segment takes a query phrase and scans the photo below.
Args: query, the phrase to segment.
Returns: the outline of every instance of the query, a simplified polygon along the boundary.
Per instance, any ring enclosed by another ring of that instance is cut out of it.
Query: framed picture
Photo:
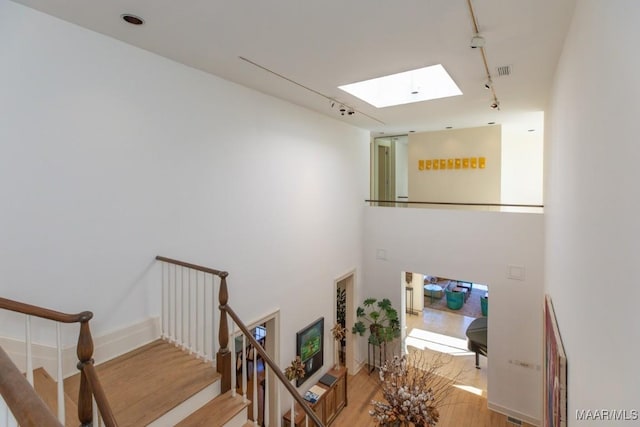
[[[486,165],[486,161],[485,157],[479,157],[478,160],[478,164],[479,168],[484,169]]]
[[[544,402],[544,427],[567,427],[567,361],[560,334],[551,299],[549,295],[545,295],[544,312]]]
[[[439,160],[440,162],[440,169],[442,170],[446,169],[447,164],[447,160],[445,159],[441,159]]]
[[[462,161],[462,168],[465,169],[469,168],[470,159],[468,158],[463,158]]]
[[[471,158],[470,159],[470,164],[471,168],[477,168],[477,158],[475,157]]]
[[[323,316],[296,333],[296,355],[299,356],[305,368],[305,376],[301,379],[296,380],[296,387],[301,386],[306,380],[323,366],[324,329],[324,318]]]
[[[439,168],[439,161],[438,159],[434,159],[433,162],[433,168],[434,170],[438,170]]]
[[[429,170],[432,168],[432,161],[430,160],[426,160],[425,163],[425,167],[428,171]]]
[[[418,163],[418,169],[421,171],[425,169],[425,161],[423,160],[419,160]]]
[[[453,169],[454,167],[454,159],[450,159],[452,158],[448,159],[447,160],[447,168],[449,169]]]
[[[459,169],[461,168],[462,160],[460,158],[456,158],[455,161],[455,169]]]

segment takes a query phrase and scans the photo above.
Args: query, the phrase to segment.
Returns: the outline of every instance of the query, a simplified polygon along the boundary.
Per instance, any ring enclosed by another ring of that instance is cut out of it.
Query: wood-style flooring
[[[442,353],[450,355],[451,361],[442,371],[443,376],[450,377],[460,374],[457,385],[448,397],[447,402],[441,409],[438,427],[513,427],[515,424],[508,423],[506,416],[487,409],[487,377],[488,359],[480,356],[480,369],[475,369],[475,355],[466,349],[466,328],[473,318],[436,310],[425,309],[416,316],[407,316],[407,336],[406,343],[408,351],[416,350],[422,351],[427,358]],[[369,414],[371,400],[383,400],[379,384],[378,375],[374,372],[369,375],[364,367],[354,376],[350,375],[348,382],[348,403],[331,427],[374,427],[375,423]],[[523,422],[523,427],[534,427]]]

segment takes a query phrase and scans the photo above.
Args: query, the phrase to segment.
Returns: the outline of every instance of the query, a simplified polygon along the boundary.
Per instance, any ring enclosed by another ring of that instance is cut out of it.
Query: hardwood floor
[[[407,316],[407,349],[423,351],[427,357],[442,352],[450,355],[451,361],[441,373],[448,377],[461,373],[459,380],[440,411],[440,420],[437,427],[514,427],[513,423],[508,423],[505,416],[488,409],[486,397],[488,360],[483,357],[479,358],[481,369],[475,369],[475,355],[466,349],[466,328],[473,318],[457,315],[442,311],[425,309],[419,316]],[[350,375],[348,382],[348,404],[336,419],[331,427],[374,427],[375,423],[369,413],[371,400],[383,400],[376,372],[369,375],[364,367],[354,376]],[[523,422],[522,427],[534,427]]]
[[[464,390],[456,388],[449,396],[445,404],[440,410],[440,420],[437,427],[513,427],[515,424],[508,423],[505,416],[489,410],[487,406],[486,398]],[[331,427],[374,427],[375,423],[368,412],[371,408],[370,400],[383,400],[378,380],[378,376],[374,373],[368,375],[366,369],[362,369],[354,376],[350,375],[348,382],[348,404],[334,421]],[[523,423],[523,427],[534,427],[526,423]]]

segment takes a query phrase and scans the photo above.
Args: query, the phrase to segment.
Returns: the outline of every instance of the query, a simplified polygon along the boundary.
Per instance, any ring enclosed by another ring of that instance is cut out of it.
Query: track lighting
[[[490,106],[491,109],[498,109],[499,111],[499,105],[500,105],[498,101],[497,100],[493,100],[495,101],[491,103]]]
[[[475,49],[476,48],[483,48],[486,42],[484,38],[477,33],[472,37],[470,44],[470,47]]]
[[[485,82],[484,87],[484,88],[488,90],[491,89],[492,85],[492,81],[489,79]]]

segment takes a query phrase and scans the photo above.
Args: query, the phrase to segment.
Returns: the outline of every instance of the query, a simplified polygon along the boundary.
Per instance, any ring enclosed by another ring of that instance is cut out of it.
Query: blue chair
[[[488,316],[488,297],[484,296],[481,296],[480,299],[481,307],[481,311],[483,316]]]
[[[463,307],[464,301],[464,293],[460,292],[457,292],[447,289],[445,293],[446,293],[447,307],[452,310],[458,310]]]

